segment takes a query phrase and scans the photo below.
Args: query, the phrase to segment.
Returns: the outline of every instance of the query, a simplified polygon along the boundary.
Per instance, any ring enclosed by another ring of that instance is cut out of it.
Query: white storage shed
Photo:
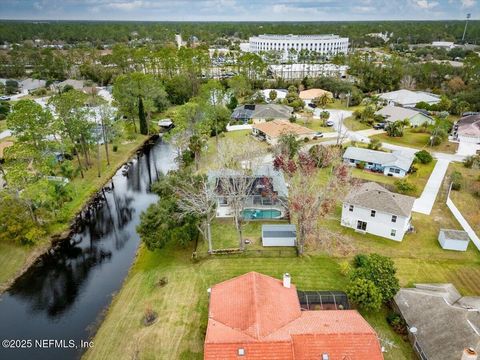
[[[296,226],[292,224],[263,224],[262,227],[262,246],[296,246]]]
[[[459,230],[445,229],[440,229],[438,240],[443,249],[450,250],[462,251],[466,251],[469,243],[470,239],[467,232]]]

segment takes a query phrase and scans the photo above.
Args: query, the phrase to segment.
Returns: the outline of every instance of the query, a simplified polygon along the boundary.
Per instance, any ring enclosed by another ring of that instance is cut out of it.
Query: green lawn
[[[368,125],[361,122],[357,120],[352,116],[345,119],[344,120],[344,126],[349,130],[353,131],[357,131],[369,129],[372,127]]]
[[[174,251],[167,249],[153,253],[142,248],[123,288],[115,298],[105,320],[94,339],[95,347],[86,352],[85,359],[129,359],[133,358],[150,359],[202,359],[203,342],[207,323],[208,305],[207,288],[221,281],[252,271],[256,271],[279,278],[285,272],[291,273],[294,282],[299,289],[309,290],[320,289],[344,289],[348,280],[340,274],[336,259],[325,256],[306,256],[302,258],[250,258],[218,257],[197,263],[189,262],[189,251]],[[382,336],[394,341],[397,346],[385,355],[387,360],[412,359],[412,352],[409,345],[392,332],[384,319],[385,312],[364,315]],[[144,312],[148,306],[159,313],[158,321],[149,327],[144,327],[141,323]],[[168,284],[162,288],[155,285],[162,276],[168,278]]]
[[[474,195],[472,186],[476,182],[480,182],[480,171],[477,169],[473,169],[465,168],[461,163],[450,163],[447,175],[455,171],[461,172],[463,178],[461,190],[457,191],[452,190],[451,195],[451,199],[469,223],[476,233],[476,234],[480,236],[480,197]]]
[[[347,109],[346,102],[338,99],[333,99],[335,100],[331,103],[327,104],[326,109],[334,109],[347,110],[351,111],[360,110],[364,108],[366,106],[361,105],[353,106],[349,106]]]
[[[375,138],[383,142],[390,143],[395,145],[406,146],[419,149],[424,149],[430,152],[434,151],[436,152],[455,153],[458,147],[458,144],[452,143],[447,140],[437,146],[432,146],[434,147],[428,145],[430,134],[426,133],[421,133],[412,131],[412,129],[406,129],[403,137],[390,137],[385,133],[377,135],[372,136],[369,138]]]
[[[107,165],[103,155],[102,162],[102,173],[101,177],[97,177],[97,169],[96,160],[92,158],[93,166],[85,172],[85,178],[83,179],[79,176],[72,181],[74,192],[73,200],[65,205],[60,211],[56,221],[50,224],[47,230],[48,236],[39,240],[35,246],[23,246],[12,244],[0,244],[0,292],[5,288],[15,275],[34,260],[37,255],[49,247],[49,239],[52,235],[61,233],[68,229],[69,223],[85,204],[110,178],[115,173],[117,168],[127,161],[143,143],[146,139],[146,137],[138,135],[135,140],[127,143],[119,144],[117,152],[113,152],[110,148],[110,166]]]
[[[3,130],[7,129],[7,127],[6,120],[0,120],[0,132],[5,131]]]
[[[408,195],[419,197],[421,194],[431,174],[436,163],[436,159],[429,164],[415,164],[418,170],[415,173],[407,175],[404,179],[410,182],[416,186],[416,191],[415,191]],[[395,191],[395,181],[399,180],[398,178],[386,176],[382,174],[360,169],[354,168],[352,172],[353,177],[369,181],[373,181],[381,184],[386,186],[390,190]]]

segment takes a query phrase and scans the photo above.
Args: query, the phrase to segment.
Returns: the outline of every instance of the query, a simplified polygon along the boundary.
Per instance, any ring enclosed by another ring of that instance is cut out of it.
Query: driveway
[[[413,211],[423,214],[430,215],[432,209],[434,205],[437,195],[442,183],[450,162],[450,160],[444,159],[438,159],[438,160],[420,197],[415,200],[413,207]]]
[[[480,152],[480,144],[461,142],[459,142],[459,146],[457,150],[456,154],[460,155],[465,156],[475,155],[479,150]]]

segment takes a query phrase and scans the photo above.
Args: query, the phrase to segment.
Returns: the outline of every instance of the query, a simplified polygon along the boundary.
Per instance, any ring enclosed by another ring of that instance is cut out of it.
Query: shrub
[[[417,159],[423,164],[427,164],[433,161],[433,158],[429,152],[425,150],[418,151],[420,152],[415,153],[416,159]]]
[[[379,310],[382,304],[382,296],[379,290],[372,281],[361,277],[353,280],[347,287],[346,292],[350,300],[356,304],[361,308],[365,310],[371,310],[375,311]]]
[[[356,166],[358,169],[364,169],[366,164],[364,161],[361,161],[357,163]]]
[[[419,169],[415,166],[413,164],[409,170],[409,174],[410,173],[412,174],[417,172],[418,170]]]
[[[115,152],[119,151],[118,150],[118,145],[113,145],[112,147],[112,151]]]
[[[406,180],[398,180],[393,184],[395,184],[397,191],[402,194],[406,194],[411,193],[416,191],[416,186]]]
[[[472,191],[475,196],[480,197],[480,180],[477,181],[472,184]]]
[[[347,261],[343,261],[339,263],[340,269],[340,273],[344,276],[348,276],[352,268],[349,262]]]
[[[392,328],[395,332],[401,335],[406,335],[407,333],[407,328],[405,320],[398,314],[396,313],[389,313],[386,318],[387,321]]]
[[[466,168],[474,168],[480,167],[480,155],[474,155],[466,157],[463,163]]]
[[[381,148],[382,144],[379,139],[373,138],[372,140],[371,138],[369,145],[368,143],[368,148],[374,150],[379,150]]]
[[[354,256],[353,263],[355,268],[361,267],[366,265],[368,261],[368,256],[364,254],[358,254]]]
[[[361,278],[371,281],[378,289],[381,294],[384,303],[390,301],[399,289],[399,282],[396,276],[396,269],[394,263],[390,258],[377,254],[370,254],[361,258],[361,266],[356,267],[354,271],[351,274],[352,281]]]
[[[457,171],[454,171],[450,176],[450,178],[452,186],[452,190],[456,190],[457,191],[461,189],[462,185],[463,177],[461,173]]]
[[[151,307],[147,307],[145,310],[144,314],[143,321],[144,326],[148,326],[154,323],[158,316],[158,315]]]

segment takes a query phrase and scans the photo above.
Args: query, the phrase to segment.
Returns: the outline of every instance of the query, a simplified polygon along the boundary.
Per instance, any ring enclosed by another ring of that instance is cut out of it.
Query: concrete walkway
[[[420,197],[415,200],[413,207],[413,211],[424,214],[430,215],[440,188],[449,165],[450,160],[444,159],[438,159],[433,171]]]
[[[0,132],[0,139],[6,138],[11,136],[11,131],[7,129],[8,130],[6,130],[2,132]]]

